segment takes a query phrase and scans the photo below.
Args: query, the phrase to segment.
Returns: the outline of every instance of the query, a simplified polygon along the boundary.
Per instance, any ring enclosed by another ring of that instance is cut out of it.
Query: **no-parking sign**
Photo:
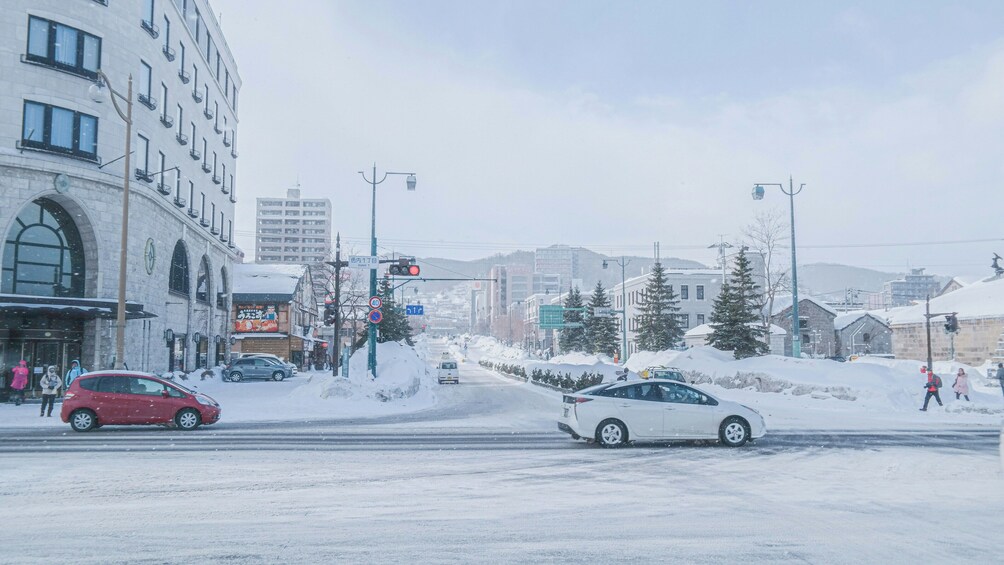
[[[371,323],[378,324],[382,321],[383,316],[381,310],[375,309],[370,311],[368,318]]]

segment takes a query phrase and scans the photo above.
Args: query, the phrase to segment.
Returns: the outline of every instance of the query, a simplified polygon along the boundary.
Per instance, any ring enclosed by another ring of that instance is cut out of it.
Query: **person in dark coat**
[[[935,398],[940,406],[944,406],[940,398],[939,390],[941,383],[940,377],[937,377],[932,370],[928,370],[927,375],[927,381],[924,386],[927,392],[925,398],[923,407],[919,410],[923,411],[927,411],[928,404],[931,398]]]
[[[996,373],[996,377],[999,381],[1002,388],[1002,392],[1004,392],[1004,363],[999,363],[998,368]]]

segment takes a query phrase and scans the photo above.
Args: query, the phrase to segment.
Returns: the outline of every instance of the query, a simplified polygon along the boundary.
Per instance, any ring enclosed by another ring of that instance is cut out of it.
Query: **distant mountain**
[[[534,265],[534,251],[516,251],[508,254],[499,254],[475,260],[465,261],[442,258],[418,258],[417,262],[422,268],[422,277],[433,278],[486,278],[493,265],[524,266],[532,270]],[[621,269],[615,261],[621,257],[609,257],[584,248],[579,248],[579,269],[585,292],[591,290],[597,280],[602,281],[605,287],[609,288],[621,282]],[[624,273],[628,279],[649,271],[654,262],[653,258],[630,256],[625,258],[628,262]],[[706,268],[707,266],[695,261],[673,258],[662,258],[662,264],[670,268]],[[451,287],[460,281],[431,281],[427,283],[429,290],[437,290]],[[608,262],[608,268],[604,270],[602,265],[605,258]]]

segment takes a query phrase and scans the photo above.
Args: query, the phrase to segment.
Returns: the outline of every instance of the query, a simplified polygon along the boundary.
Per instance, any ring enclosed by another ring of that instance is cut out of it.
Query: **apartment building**
[[[326,198],[302,198],[300,188],[287,189],[286,198],[257,198],[256,215],[256,263],[312,264],[323,262],[332,254],[332,202]]]

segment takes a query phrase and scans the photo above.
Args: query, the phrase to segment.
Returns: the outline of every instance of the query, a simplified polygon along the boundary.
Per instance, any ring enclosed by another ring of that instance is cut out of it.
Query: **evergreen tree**
[[[714,302],[710,325],[713,330],[708,339],[708,343],[719,350],[732,350],[737,359],[767,354],[768,348],[765,337],[766,333],[759,321],[763,300],[758,288],[754,282],[749,261],[746,257],[743,247],[737,257],[736,264],[728,281],[723,281],[722,291]]]
[[[583,305],[581,293],[577,288],[573,288],[567,296],[563,305],[566,309],[563,314],[563,318],[566,328],[562,330],[559,339],[559,346],[563,352],[575,351],[584,352],[589,351],[589,345],[583,321]],[[566,326],[578,324],[576,328]]]
[[[593,315],[596,308],[609,308],[611,304],[602,283],[598,281],[590,300],[584,322],[590,352],[613,356],[618,346],[616,321],[612,318],[604,316],[598,317]]]
[[[653,351],[661,351],[675,347],[682,341],[683,332],[676,314],[680,310],[677,298],[667,281],[664,267],[658,261],[654,266],[650,277],[643,294],[638,323],[637,343],[640,350]]]

